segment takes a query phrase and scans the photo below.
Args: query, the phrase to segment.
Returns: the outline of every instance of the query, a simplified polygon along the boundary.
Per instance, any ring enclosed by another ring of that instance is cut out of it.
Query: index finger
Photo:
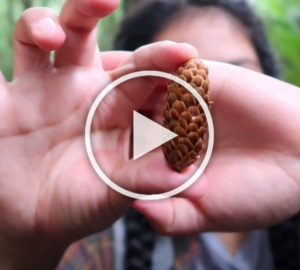
[[[140,48],[129,55],[127,54],[123,54],[124,63],[118,64],[117,68],[109,72],[110,76],[114,80],[126,74],[141,70],[157,70],[167,72],[174,72],[178,66],[190,59],[197,56],[198,54],[195,48],[185,43],[178,43],[167,41],[163,41],[147,45]],[[99,121],[95,124],[103,129],[107,129],[115,127],[126,127],[132,122],[132,111],[140,108],[151,95],[158,84],[162,82],[163,79],[143,77],[124,82],[119,86],[117,91],[113,91],[108,99],[103,101],[103,103],[99,109]],[[118,110],[118,114],[114,113]]]
[[[101,52],[101,60],[103,68],[106,71],[112,71],[116,69],[123,63],[131,57],[132,52],[128,51],[107,51],[105,52]]]
[[[98,44],[97,43],[97,24],[100,19],[105,17],[114,11],[119,4],[119,0],[68,0],[63,7],[60,17],[60,22],[67,36],[66,40],[63,46],[57,51],[55,65],[60,67],[72,65],[79,66],[87,66],[96,65],[101,66]]]

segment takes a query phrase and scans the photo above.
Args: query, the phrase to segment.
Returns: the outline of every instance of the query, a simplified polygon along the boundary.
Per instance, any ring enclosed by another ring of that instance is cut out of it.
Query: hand
[[[146,215],[158,232],[166,234],[184,234],[205,231],[242,231],[271,225],[284,220],[300,211],[300,128],[299,124],[300,114],[300,89],[277,80],[251,71],[226,64],[207,62],[210,72],[210,76],[213,105],[213,115],[215,130],[215,145],[211,161],[201,178],[192,186],[177,197],[155,202],[136,201],[134,205],[136,209]]]
[[[118,0],[105,1],[99,0],[67,0],[58,20],[52,10],[45,8],[35,8],[26,11],[16,25],[14,36],[15,49],[14,80],[9,84],[0,76],[0,250],[0,262],[2,269],[53,269],[65,248],[72,242],[86,235],[105,229],[126,212],[132,201],[107,187],[96,175],[90,165],[85,152],[83,133],[88,109],[99,90],[104,88],[121,70],[132,71],[143,69],[159,69],[169,72],[174,71],[177,66],[197,55],[195,49],[189,45],[164,42],[143,47],[133,53],[124,53],[116,52],[101,54],[97,46],[96,25],[99,19],[111,13],[118,5]],[[120,139],[128,128],[110,118],[115,137],[111,137],[110,145],[115,146],[107,158],[112,169],[114,165],[114,156],[125,144]],[[125,86],[116,97],[116,101],[121,95],[127,102],[118,104],[119,115],[128,115],[131,106],[136,106],[146,98],[146,94],[129,96]],[[50,50],[55,50],[54,64],[50,60]],[[131,169],[123,176],[131,179]],[[140,85],[147,82],[140,80]],[[113,70],[120,65],[118,71]],[[136,183],[132,182],[133,190]],[[141,92],[136,88],[136,93]]]

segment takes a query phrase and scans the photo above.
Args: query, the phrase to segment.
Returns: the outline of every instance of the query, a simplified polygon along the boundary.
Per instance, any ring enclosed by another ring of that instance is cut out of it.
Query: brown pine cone
[[[167,104],[164,114],[164,126],[179,135],[177,137],[163,145],[163,151],[166,159],[172,168],[179,172],[194,163],[200,156],[200,152],[206,149],[208,136],[207,120],[202,108],[194,96],[190,92],[180,85],[174,82],[168,83]],[[191,59],[178,68],[175,75],[187,82],[201,95],[210,108],[211,104],[209,93],[208,68],[199,60],[197,59]]]

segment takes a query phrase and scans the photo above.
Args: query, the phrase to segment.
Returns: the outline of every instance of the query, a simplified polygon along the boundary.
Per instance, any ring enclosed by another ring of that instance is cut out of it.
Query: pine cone
[[[186,89],[180,85],[174,82],[170,82],[168,85],[167,104],[164,114],[164,126],[179,135],[177,137],[163,145],[163,151],[166,159],[171,167],[176,171],[180,172],[193,163],[200,157],[200,152],[206,149],[208,136],[208,130],[206,118],[202,108],[194,96]],[[203,98],[210,108],[211,104],[209,94],[208,68],[198,59],[191,59],[177,69],[176,74],[179,77],[190,84]]]

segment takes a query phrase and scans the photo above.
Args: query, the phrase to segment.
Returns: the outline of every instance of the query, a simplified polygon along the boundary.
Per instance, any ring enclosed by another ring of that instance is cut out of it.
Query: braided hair
[[[153,251],[155,235],[153,230],[151,226],[147,220],[144,216],[133,209],[130,209],[125,217],[126,237],[125,266],[125,270],[151,270],[151,259]]]
[[[150,0],[148,1],[141,1],[130,11],[121,24],[119,32],[115,40],[115,49],[132,51],[143,45],[153,42],[155,35],[157,34],[186,8],[190,6],[204,7],[211,6],[220,8],[226,11],[241,22],[251,39],[259,59],[262,68],[265,74],[275,77],[279,77],[279,69],[271,50],[262,23],[245,0]],[[125,218],[126,236],[125,270],[151,270],[151,259],[154,247],[155,234],[148,221],[144,216],[132,209],[131,208]]]

